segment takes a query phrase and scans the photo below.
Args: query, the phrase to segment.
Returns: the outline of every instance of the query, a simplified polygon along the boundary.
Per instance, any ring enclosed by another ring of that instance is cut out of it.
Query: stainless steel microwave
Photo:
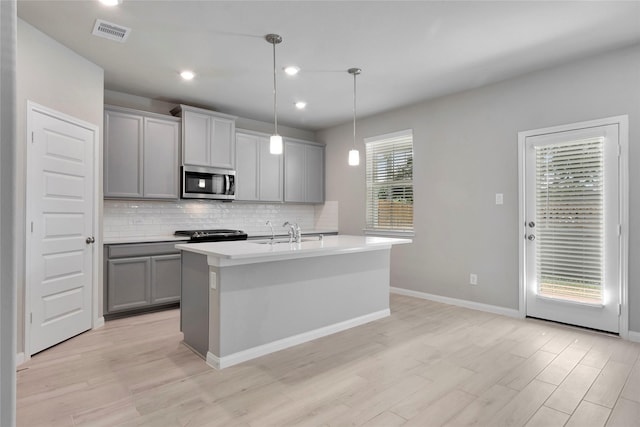
[[[182,166],[181,182],[182,192],[181,197],[184,199],[208,199],[230,201],[235,199],[235,171],[231,170],[203,167],[189,166]]]

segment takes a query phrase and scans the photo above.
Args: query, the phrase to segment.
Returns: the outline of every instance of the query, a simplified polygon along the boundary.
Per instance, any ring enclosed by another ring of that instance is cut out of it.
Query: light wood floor
[[[111,321],[104,328],[84,334],[33,357],[18,369],[18,426],[46,426],[295,426],[299,425],[430,426],[640,426],[640,345],[616,338],[533,320],[520,320],[392,294],[391,317],[219,371],[208,368],[202,360],[181,344],[177,310]]]

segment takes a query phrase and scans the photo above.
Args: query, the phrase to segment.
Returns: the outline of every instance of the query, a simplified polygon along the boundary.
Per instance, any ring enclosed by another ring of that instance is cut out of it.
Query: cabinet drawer
[[[125,257],[148,256],[168,254],[176,254],[181,252],[175,248],[175,245],[184,242],[176,241],[174,242],[151,243],[129,244],[108,245],[107,256],[109,258],[121,258]]]

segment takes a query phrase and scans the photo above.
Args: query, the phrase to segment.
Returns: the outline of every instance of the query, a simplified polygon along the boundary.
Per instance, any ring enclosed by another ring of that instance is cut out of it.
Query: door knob
[[[92,236],[86,238],[86,242],[87,244],[91,244],[95,242],[95,238]]]
[[[527,236],[527,239],[530,241],[534,241],[535,239],[535,235],[531,234]]]

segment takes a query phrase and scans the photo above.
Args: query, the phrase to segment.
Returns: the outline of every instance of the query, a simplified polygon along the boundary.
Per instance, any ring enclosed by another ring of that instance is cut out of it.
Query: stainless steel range
[[[189,243],[211,242],[226,241],[247,240],[248,234],[241,230],[219,229],[211,229],[209,230],[183,230],[175,231],[174,236],[185,236],[190,238]]]

